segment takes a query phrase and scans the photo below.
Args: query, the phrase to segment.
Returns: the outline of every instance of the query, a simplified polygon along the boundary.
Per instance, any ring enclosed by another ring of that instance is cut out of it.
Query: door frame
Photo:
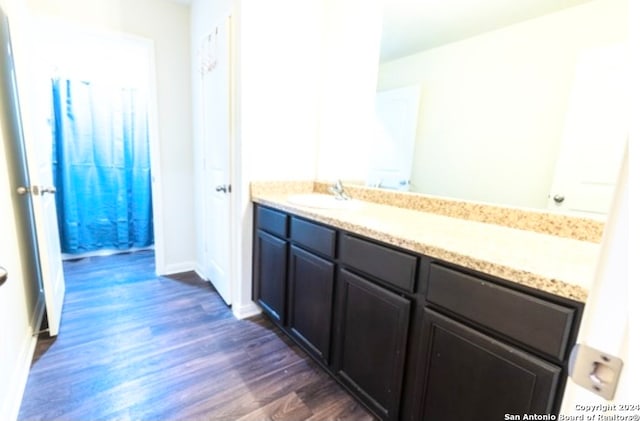
[[[65,37],[73,39],[84,36],[89,36],[113,42],[125,43],[130,45],[136,44],[144,50],[148,85],[148,130],[151,173],[151,178],[154,242],[156,275],[167,273],[167,266],[164,245],[165,241],[164,228],[162,165],[159,129],[157,90],[157,81],[155,45],[152,39],[127,33],[105,29],[88,28],[72,23],[49,17],[38,17],[33,19],[33,23],[44,31],[53,31],[58,34],[62,33]]]
[[[157,83],[156,63],[154,43],[151,39],[127,36],[129,38],[134,39],[144,45],[147,52],[147,59],[149,76],[148,97],[148,129],[152,184],[151,182],[152,198],[155,261],[156,275],[167,273],[167,266],[164,247],[165,241],[164,232],[163,193],[161,155],[158,114]]]
[[[633,345],[632,341],[638,339],[632,337],[634,322],[632,316],[634,295],[632,279],[638,264],[631,259],[630,244],[634,240],[632,233],[637,231],[637,219],[632,211],[634,206],[629,193],[629,154],[627,145],[621,168],[620,175],[606,225],[598,264],[582,320],[578,341],[602,352],[621,358],[623,362],[622,372],[615,396],[612,401],[607,401],[590,391],[579,387],[572,380],[568,381],[563,400],[561,414],[584,415],[586,406],[592,405],[592,415],[608,412],[604,407],[613,404],[638,404],[634,399],[640,384],[638,373],[640,366],[637,359],[638,354],[631,351]],[[633,415],[638,413],[637,409],[628,413],[618,408],[614,413]],[[582,375],[585,369],[576,364],[574,375]],[[572,355],[572,359],[577,359],[577,355]]]

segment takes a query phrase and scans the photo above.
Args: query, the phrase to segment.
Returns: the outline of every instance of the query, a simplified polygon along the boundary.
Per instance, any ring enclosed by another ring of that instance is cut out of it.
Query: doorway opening
[[[154,246],[150,163],[147,118],[146,93],[137,87],[116,84],[112,86],[89,80],[76,80],[56,77],[52,81],[53,111],[53,180],[57,190],[56,199],[59,233],[63,256],[109,251],[120,251]]]
[[[56,190],[56,203],[62,258],[70,259],[148,249],[160,248],[163,240],[160,224],[154,224],[154,219],[159,220],[160,188],[157,124],[155,101],[155,64],[152,41],[122,34],[89,32],[76,28],[61,28],[59,24],[51,22],[48,26],[47,39],[40,54],[47,70],[47,101],[50,106],[49,128],[51,135],[51,166]],[[163,255],[156,253],[156,267]]]

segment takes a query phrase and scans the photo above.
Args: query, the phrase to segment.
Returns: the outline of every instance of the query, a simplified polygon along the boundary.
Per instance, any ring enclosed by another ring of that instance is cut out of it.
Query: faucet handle
[[[329,187],[329,192],[333,194],[336,198],[337,199],[342,200],[346,200],[350,199],[350,197],[345,191],[342,182],[338,179],[334,185]]]

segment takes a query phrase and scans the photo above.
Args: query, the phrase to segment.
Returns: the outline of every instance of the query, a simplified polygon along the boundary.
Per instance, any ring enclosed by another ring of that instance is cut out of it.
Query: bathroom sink
[[[332,195],[316,193],[310,193],[306,194],[298,194],[292,195],[287,198],[287,201],[292,204],[305,207],[321,209],[354,209],[360,207],[360,202],[352,199],[344,200],[339,199]]]

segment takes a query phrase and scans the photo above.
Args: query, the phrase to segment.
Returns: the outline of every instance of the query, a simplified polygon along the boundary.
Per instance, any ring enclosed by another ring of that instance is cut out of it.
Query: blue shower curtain
[[[54,79],[52,83],[53,103],[53,162],[54,182],[57,189],[56,201],[62,252],[74,254],[106,249],[121,250],[137,247],[145,247],[153,244],[153,221],[151,201],[151,178],[148,135],[147,108],[144,95],[138,90],[129,88],[114,88],[83,81]]]

